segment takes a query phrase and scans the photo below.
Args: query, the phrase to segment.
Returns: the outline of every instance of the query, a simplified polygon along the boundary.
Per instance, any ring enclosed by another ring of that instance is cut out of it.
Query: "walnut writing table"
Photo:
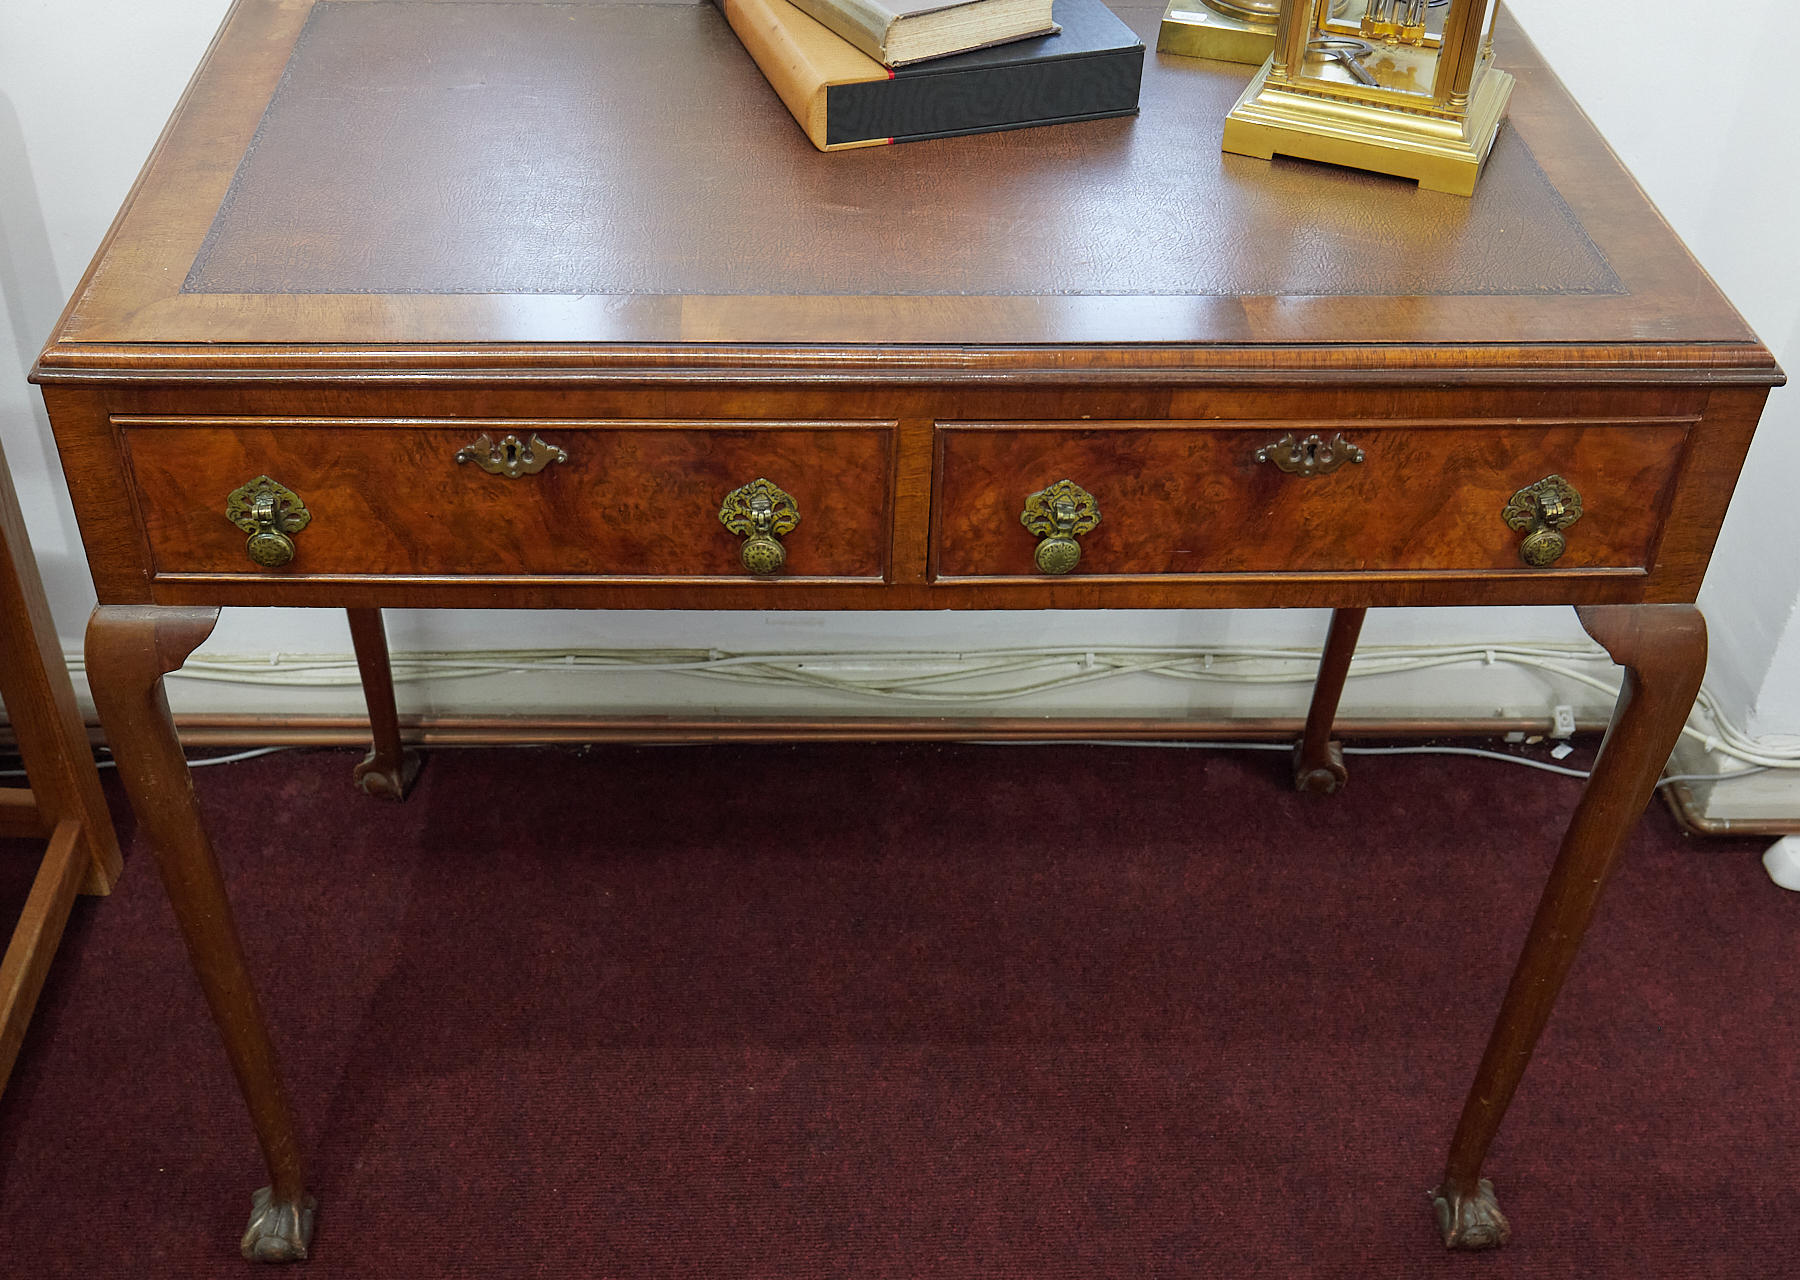
[[[1301,786],[1330,791],[1344,777],[1328,733],[1363,611],[1370,606],[1569,604],[1627,672],[1609,740],[1578,805],[1453,1140],[1435,1207],[1447,1245],[1488,1247],[1508,1231],[1480,1169],[1628,830],[1643,811],[1703,674],[1706,630],[1692,604],[1767,391],[1782,375],[1504,16],[1499,61],[1519,78],[1508,123],[1472,201],[1322,166],[1220,155],[1221,123],[1248,70],[1152,54],[1138,117],[820,156],[809,146],[713,8],[688,4],[239,0],[38,366],[101,601],[88,631],[90,682],[270,1165],[243,1248],[251,1258],[304,1257],[312,1221],[289,1104],[160,688],[230,604],[348,608],[376,728],[364,786],[398,795],[405,782],[379,610],[385,606],[742,609],[1334,608],[1336,613],[1296,770]],[[719,518],[726,496],[766,479],[770,507],[731,532]],[[1021,523],[1027,499],[1066,481],[1038,532]],[[1151,45],[1160,7],[1121,10]]]

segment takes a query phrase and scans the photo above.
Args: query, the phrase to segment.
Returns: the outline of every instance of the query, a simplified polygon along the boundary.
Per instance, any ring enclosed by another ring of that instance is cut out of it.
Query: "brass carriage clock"
[[[1161,23],[1157,48],[1160,52],[1258,65],[1266,59],[1273,45],[1280,0],[1170,0]]]
[[[1265,61],[1274,45],[1281,0],[1169,0],[1161,24],[1157,48],[1159,52],[1257,65]],[[1338,16],[1352,2],[1360,8],[1365,0],[1332,0],[1333,16]]]
[[[1280,154],[1412,178],[1427,189],[1469,196],[1492,145],[1514,83],[1512,76],[1493,67],[1491,0],[1353,0],[1341,7],[1330,0],[1281,0],[1274,51],[1226,118],[1223,145],[1225,151],[1267,159]]]

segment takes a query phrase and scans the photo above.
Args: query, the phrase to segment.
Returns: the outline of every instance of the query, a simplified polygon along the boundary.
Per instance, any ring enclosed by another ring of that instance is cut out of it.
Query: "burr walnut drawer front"
[[[1264,572],[1631,570],[1649,567],[1693,418],[1557,421],[1082,422],[1018,423],[939,422],[937,436],[933,575],[940,580],[1046,574],[1133,575]]]
[[[603,421],[119,418],[120,429],[158,576],[220,574],[732,578],[769,577],[881,581],[887,574],[895,424],[881,422]],[[736,533],[720,513],[734,491],[744,514]],[[758,559],[743,549],[756,536],[764,539]]]

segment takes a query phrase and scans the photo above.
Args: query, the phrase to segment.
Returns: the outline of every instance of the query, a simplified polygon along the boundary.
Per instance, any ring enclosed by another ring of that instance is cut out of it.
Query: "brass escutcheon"
[[[508,433],[497,446],[485,432],[475,442],[460,449],[454,456],[455,463],[473,462],[483,471],[511,479],[536,474],[552,463],[566,462],[568,455],[565,450],[544,441],[540,436],[533,434],[529,442],[521,442],[517,436]]]
[[[1094,497],[1066,478],[1027,498],[1020,522],[1041,540],[1033,553],[1038,570],[1046,574],[1067,574],[1079,563],[1081,551],[1077,538],[1095,528],[1102,520]]]
[[[740,561],[749,572],[759,575],[770,575],[780,570],[785,562],[785,549],[777,539],[793,530],[800,522],[800,514],[792,497],[765,478],[759,478],[727,494],[718,517],[729,531],[747,538],[740,549]]]
[[[1254,455],[1257,462],[1272,461],[1282,472],[1308,478],[1331,474],[1347,462],[1360,463],[1364,461],[1364,451],[1346,440],[1341,433],[1335,433],[1328,443],[1315,433],[1300,439],[1290,432],[1274,444],[1259,448]]]
[[[226,517],[249,535],[245,549],[251,561],[265,568],[279,567],[292,561],[297,551],[291,535],[305,528],[313,518],[299,496],[263,474],[228,495]]]
[[[1560,475],[1551,475],[1515,493],[1502,513],[1505,523],[1514,530],[1529,531],[1519,547],[1519,554],[1524,563],[1534,568],[1544,568],[1554,563],[1566,551],[1567,541],[1561,530],[1575,523],[1582,515],[1582,502],[1579,492]]]

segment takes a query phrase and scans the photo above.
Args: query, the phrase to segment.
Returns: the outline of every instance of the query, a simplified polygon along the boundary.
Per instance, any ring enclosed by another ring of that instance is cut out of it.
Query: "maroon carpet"
[[[196,774],[275,1028],[321,1201],[311,1277],[1449,1277],[1790,1277],[1800,1273],[1799,899],[1766,880],[1753,842],[1689,840],[1658,806],[1644,819],[1487,1166],[1516,1237],[1495,1255],[1446,1255],[1425,1201],[1578,783],[1504,765],[1445,757],[1360,758],[1337,799],[1292,794],[1282,756],[1102,747],[870,746],[440,751],[403,807],[354,796],[348,752],[294,752]],[[234,1250],[261,1174],[253,1141],[151,865],[126,818],[127,871],[111,899],[81,900],[0,1113],[0,1271],[9,1276],[209,1277],[254,1274]]]

